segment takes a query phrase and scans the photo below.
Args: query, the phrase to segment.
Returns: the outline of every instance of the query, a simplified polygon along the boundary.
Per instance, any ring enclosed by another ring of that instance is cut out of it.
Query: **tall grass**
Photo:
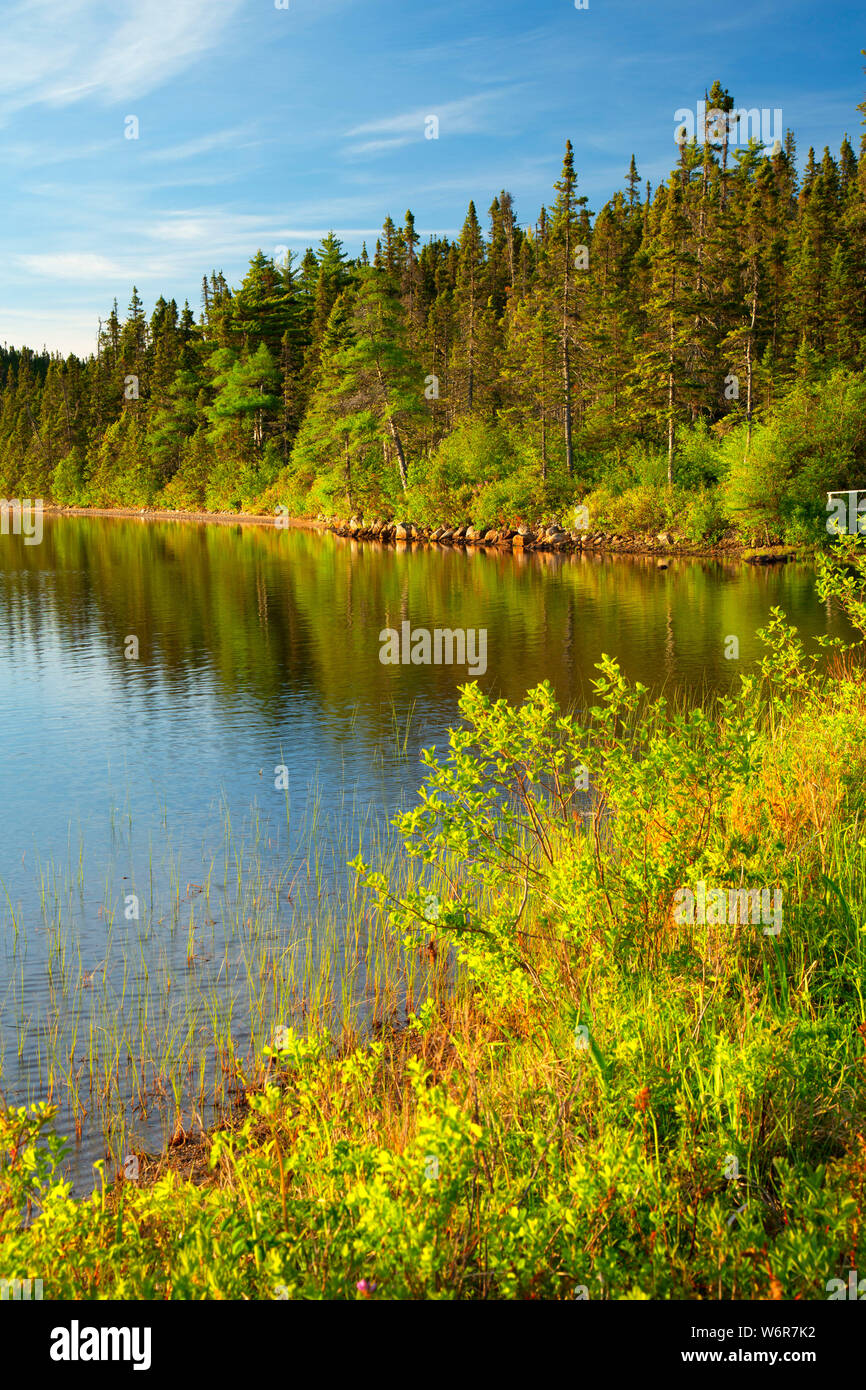
[[[195,883],[181,880],[170,852],[164,901],[157,898],[151,861],[147,893],[139,896],[139,918],[126,921],[115,874],[108,873],[100,908],[100,959],[94,961],[88,913],[80,910],[84,885],[72,874],[43,869],[38,876],[39,917],[46,941],[47,988],[42,1001],[26,1002],[26,938],[9,903],[13,964],[2,1002],[5,1046],[14,1040],[16,1067],[0,1064],[8,1103],[49,1101],[59,1108],[59,1123],[81,1143],[85,1157],[104,1156],[110,1173],[121,1170],[126,1156],[160,1150],[179,1129],[190,1135],[231,1114],[246,1087],[260,1083],[268,1068],[263,1052],[280,1026],[328,1030],[344,1041],[357,1039],[401,1016],[426,990],[419,956],[405,952],[387,931],[371,895],[358,887],[346,866],[362,842],[400,877],[395,836],[368,811],[325,821],[314,797],[305,818],[292,825],[288,800],[285,812],[295,847],[289,864],[277,865],[267,843],[267,826],[257,815],[239,834],[225,809],[223,843]],[[87,1186],[88,1161],[72,1164],[78,1186]]]

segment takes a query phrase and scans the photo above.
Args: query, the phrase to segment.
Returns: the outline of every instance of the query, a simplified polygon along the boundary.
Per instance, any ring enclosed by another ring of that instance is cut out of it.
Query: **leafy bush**
[[[726,511],[742,526],[764,526],[792,541],[826,541],[826,492],[860,486],[866,461],[866,388],[861,375],[838,368],[825,377],[797,382],[780,403],[772,421],[755,427],[747,457],[745,447],[745,431],[742,426],[726,438],[722,450],[724,464],[723,503]]]
[[[675,484],[683,492],[702,491],[716,483],[722,466],[722,461],[719,440],[711,431],[706,419],[701,417],[690,427],[680,426],[676,434]]]
[[[488,523],[501,518],[496,514],[503,498],[510,507],[512,495],[529,497],[529,478],[518,478],[522,462],[507,431],[501,426],[471,419],[459,423],[439,445],[422,469],[415,470],[408,505],[422,522],[444,521]]]
[[[617,495],[603,485],[584,499],[589,509],[591,527],[620,534],[656,532],[669,524],[672,508],[670,498],[665,490],[648,484],[638,484]]]
[[[682,495],[676,518],[676,528],[691,541],[696,543],[717,541],[727,530],[729,524],[717,491],[707,488],[700,488],[695,493]]]

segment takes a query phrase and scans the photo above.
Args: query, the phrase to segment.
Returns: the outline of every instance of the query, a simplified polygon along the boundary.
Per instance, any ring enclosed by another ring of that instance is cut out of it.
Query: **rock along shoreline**
[[[480,547],[515,553],[544,552],[646,555],[656,557],[710,558],[736,560],[757,565],[783,563],[802,556],[802,548],[772,543],[761,546],[757,539],[747,540],[732,530],[713,543],[695,543],[669,530],[654,533],[617,534],[598,530],[566,530],[555,523],[528,527],[420,526],[404,520],[375,520],[370,523],[353,516],[349,521],[323,515],[305,518],[271,514],[114,507],[66,507],[49,503],[44,507],[45,515],[65,516],[133,518],[145,521],[193,522],[220,525],[237,524],[326,531],[351,540],[398,545],[437,545],[445,547]]]
[[[611,553],[647,555],[658,557],[682,556],[737,559],[754,564],[784,563],[798,554],[797,548],[773,544],[761,547],[753,540],[747,541],[731,530],[714,543],[695,543],[667,529],[658,533],[618,534],[597,530],[566,530],[555,523],[536,526],[476,528],[472,525],[427,527],[401,520],[374,520],[371,524],[354,516],[348,521],[320,515],[316,523],[339,536],[355,540],[400,545],[416,544],[455,547],[477,546],[515,552]]]

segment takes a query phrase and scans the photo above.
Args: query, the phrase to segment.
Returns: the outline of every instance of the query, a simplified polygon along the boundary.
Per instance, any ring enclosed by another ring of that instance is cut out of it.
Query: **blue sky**
[[[642,179],[664,179],[675,160],[674,111],[693,106],[717,76],[741,106],[783,110],[783,125],[795,129],[801,159],[810,145],[836,151],[845,131],[859,148],[865,29],[860,2],[700,3],[682,0],[591,0],[584,11],[569,0],[289,0],[285,10],[266,0],[7,0],[0,43],[0,161],[4,206],[0,224],[0,341],[86,354],[115,295],[124,311],[135,282],[149,310],[159,292],[199,308],[201,275],[216,266],[236,285],[255,250],[304,249],[334,228],[350,254],[374,240],[388,212],[398,221],[410,206],[421,234],[457,234],[471,197],[482,216],[501,187],[512,191],[520,223],[531,224],[559,174],[565,138],[573,139],[580,187],[594,212],[621,185],[633,150]],[[438,116],[438,139],[425,138],[425,121]],[[138,119],[138,139],[125,138],[130,115]]]

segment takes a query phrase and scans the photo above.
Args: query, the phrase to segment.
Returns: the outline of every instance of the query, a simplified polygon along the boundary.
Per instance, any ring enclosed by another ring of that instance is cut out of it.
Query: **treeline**
[[[668,181],[655,190],[642,182],[633,156],[624,187],[594,215],[580,196],[570,142],[550,201],[532,226],[520,226],[508,191],[493,199],[485,231],[472,202],[457,241],[434,236],[422,245],[410,211],[399,226],[388,217],[373,253],[349,259],[333,232],[299,260],[256,254],[239,289],[231,289],[220,271],[203,280],[200,314],[160,297],[149,319],[135,289],[124,320],[114,308],[99,330],[98,353],[88,358],[0,350],[0,486],[6,496],[41,496],[59,503],[248,510],[284,503],[295,513],[403,513],[421,521],[454,518],[492,523],[557,513],[589,493],[597,521],[640,529],[672,522],[703,536],[737,521],[798,533],[824,525],[824,491],[863,481],[866,326],[866,135],[857,156],[846,136],[837,157],[810,151],[800,176],[792,132],[771,150],[731,140],[733,98],[716,82],[706,99],[717,115],[697,142],[684,143]]]

